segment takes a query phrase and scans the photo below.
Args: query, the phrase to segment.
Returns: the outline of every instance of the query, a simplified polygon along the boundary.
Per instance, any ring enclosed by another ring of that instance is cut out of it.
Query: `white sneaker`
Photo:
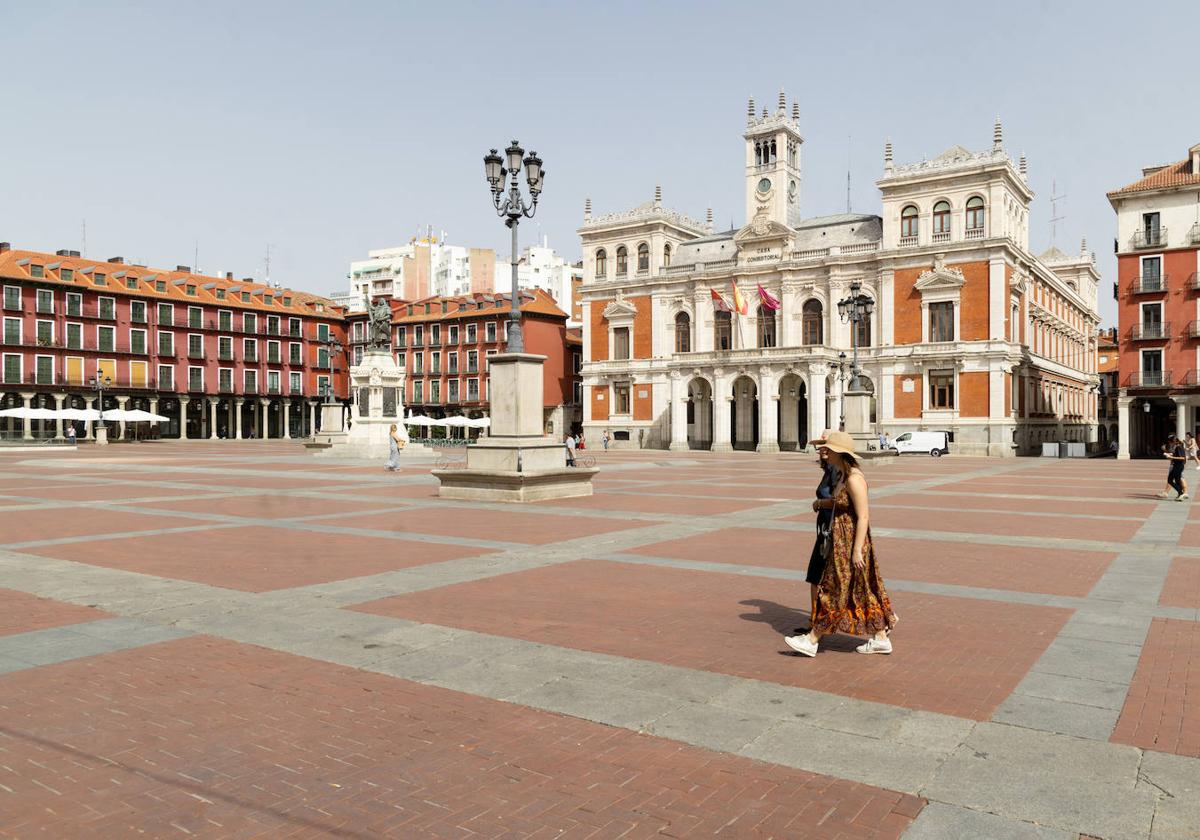
[[[1189,495],[1186,493],[1179,495],[1176,500],[1177,501],[1181,501],[1189,499]]]
[[[818,650],[818,645],[812,642],[807,634],[804,635],[785,637],[783,641],[793,650],[808,657],[816,657]]]
[[[861,654],[892,654],[892,644],[890,639],[879,640],[872,638],[865,643],[857,647],[856,651]]]
[[[1157,494],[1159,499],[1165,499],[1169,498],[1169,493],[1166,491],[1162,491]]]

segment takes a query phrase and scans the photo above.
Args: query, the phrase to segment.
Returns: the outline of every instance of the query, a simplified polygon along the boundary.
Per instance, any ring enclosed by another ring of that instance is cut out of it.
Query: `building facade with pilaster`
[[[1182,161],[1143,168],[1141,179],[1111,192],[1107,196],[1117,216],[1116,250],[1119,276],[1114,284],[1120,334],[1120,387],[1118,399],[1118,457],[1161,457],[1160,449],[1168,435],[1200,431],[1200,284],[1200,144],[1195,144]]]
[[[310,435],[316,421],[316,406],[325,391],[343,398],[347,389],[344,359],[333,352],[332,340],[345,344],[343,312],[322,297],[247,280],[199,275],[186,266],[165,270],[125,264],[121,257],[99,262],[65,250],[53,254],[15,249],[0,242],[3,335],[0,347],[0,408],[137,408],[168,417],[168,423],[156,424],[156,433],[167,438],[292,438]],[[0,421],[0,432],[27,438],[64,436],[68,421]],[[109,423],[112,436],[125,436],[124,424]],[[91,435],[91,423],[79,425],[81,439]]]
[[[1031,199],[1024,158],[1015,163],[1004,149],[1001,124],[995,124],[991,147],[977,152],[956,145],[931,160],[898,165],[888,143],[879,180],[882,213],[806,217],[801,213],[802,147],[798,106],[788,109],[782,92],[776,110],[757,112],[751,99],[744,133],[746,222],[741,228],[714,233],[711,210],[705,224],[663,206],[661,195],[628,211],[593,216],[589,200],[580,232],[583,253],[584,429],[592,440],[609,430],[617,446],[773,450],[802,448],[824,429],[840,426],[844,391],[856,352],[863,386],[872,392],[870,430],[895,436],[917,430],[949,430],[953,452],[1002,456],[1036,452],[1045,441],[1094,441],[1096,434],[1096,298],[1099,276],[1085,244],[1075,256],[1053,249],[1037,257],[1029,251],[1028,222]],[[837,305],[853,288],[875,302],[873,314],[853,327],[839,318]],[[735,283],[748,305],[744,316],[713,305],[713,290],[731,305]]]

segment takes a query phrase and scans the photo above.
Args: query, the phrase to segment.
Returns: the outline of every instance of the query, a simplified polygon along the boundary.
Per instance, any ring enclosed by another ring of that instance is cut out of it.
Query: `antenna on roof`
[[[273,246],[271,243],[267,243],[266,247],[265,264],[265,277],[264,281],[266,285],[270,286],[271,262],[271,250]]]
[[[194,245],[194,256],[192,264],[193,269],[196,274],[202,274],[198,257],[198,238]]]
[[[846,210],[847,214],[851,214],[851,137],[848,133],[847,140],[847,170],[846,193]]]
[[[1052,181],[1052,187],[1050,200],[1051,204],[1051,216],[1050,220],[1051,230],[1051,247],[1056,246],[1057,228],[1057,223],[1065,219],[1065,215],[1060,215],[1058,207],[1058,202],[1067,198],[1065,194],[1058,194],[1056,180]]]
[[[86,257],[87,253],[87,240],[86,219],[83,219],[81,226],[81,254]]]

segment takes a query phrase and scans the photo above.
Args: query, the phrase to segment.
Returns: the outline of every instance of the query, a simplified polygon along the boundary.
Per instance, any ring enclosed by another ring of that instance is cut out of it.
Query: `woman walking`
[[[816,528],[816,537],[807,569],[806,580],[810,585],[810,617],[816,613],[817,586],[820,582],[828,558],[832,550],[832,530],[833,510],[826,502],[832,498],[833,489],[838,482],[837,472],[829,463],[829,451],[821,446],[831,433],[827,428],[821,437],[810,442],[817,447],[818,463],[822,470],[822,478],[816,489],[816,499],[811,507],[817,515]],[[810,632],[810,628],[799,628],[795,631],[798,636]]]
[[[389,432],[389,458],[386,464],[386,469],[390,471],[394,471],[398,469],[400,465],[399,458],[399,450],[404,447],[405,441],[399,433],[397,424],[391,424]]]
[[[857,462],[853,438],[845,432],[833,432],[817,443],[826,456],[831,467],[838,472],[831,499],[814,503],[814,509],[832,509],[832,546],[816,588],[811,630],[807,634],[785,637],[785,643],[795,651],[810,657],[817,655],[820,636],[832,633],[871,634],[872,638],[855,649],[861,654],[890,654],[893,648],[888,634],[898,621],[879,573],[869,527],[868,489],[865,477]]]

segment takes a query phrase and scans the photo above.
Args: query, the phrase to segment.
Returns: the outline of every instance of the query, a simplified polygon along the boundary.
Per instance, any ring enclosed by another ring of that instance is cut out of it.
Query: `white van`
[[[899,454],[912,453],[926,453],[934,457],[938,457],[949,452],[948,445],[949,434],[945,431],[921,431],[903,433],[891,442],[891,449]]]

